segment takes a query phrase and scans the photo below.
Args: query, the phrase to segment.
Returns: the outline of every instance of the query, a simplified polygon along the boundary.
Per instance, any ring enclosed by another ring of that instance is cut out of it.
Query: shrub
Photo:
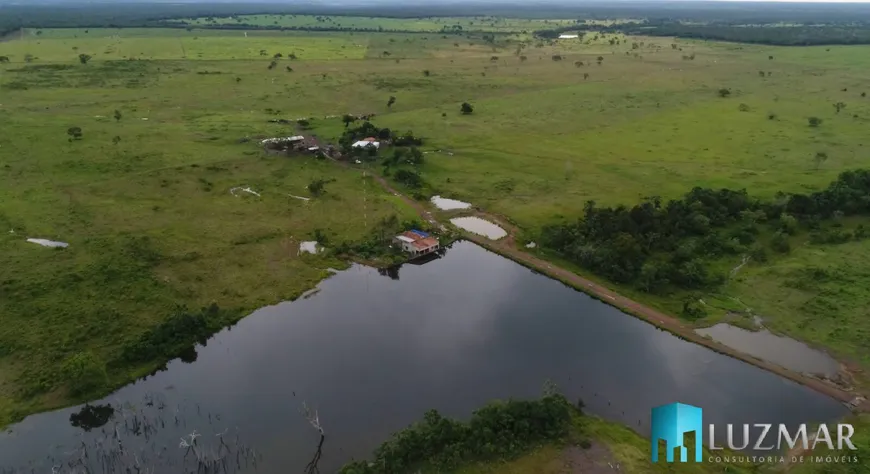
[[[789,240],[787,235],[783,232],[777,232],[774,236],[771,241],[771,246],[774,251],[781,253],[789,253],[791,249]]]

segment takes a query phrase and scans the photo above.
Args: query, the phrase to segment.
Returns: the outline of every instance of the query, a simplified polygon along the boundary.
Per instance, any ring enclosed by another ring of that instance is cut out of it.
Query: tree
[[[598,56],[597,58],[597,62],[600,66],[605,58],[602,56]]]
[[[78,56],[81,63],[82,64],[87,64],[92,58],[91,56],[83,53]]]
[[[287,72],[293,72],[293,70],[291,66],[286,66],[286,68],[285,68]]]
[[[282,53],[277,53],[272,57],[275,59],[279,59],[283,57]]]
[[[270,70],[274,69],[277,65],[277,61],[273,60],[272,60],[269,65],[268,68]]]
[[[10,62],[10,58],[7,56],[0,56],[0,63],[8,63]]]
[[[389,108],[393,107],[392,106],[396,101],[396,97],[394,96],[390,96],[387,103],[387,107]]]
[[[401,169],[394,174],[394,178],[400,183],[410,188],[416,189],[422,187],[423,182],[421,176],[416,172]]]
[[[725,98],[731,95],[731,90],[727,88],[720,88],[718,91],[718,95],[723,98]]]
[[[833,105],[836,110],[836,113],[839,114],[842,109],[846,108],[846,104],[843,102],[838,102],[834,104]]]
[[[431,73],[430,70],[426,69],[427,70],[423,70],[423,74],[425,77],[429,77]]]
[[[408,154],[408,163],[415,165],[422,165],[424,162],[424,156],[422,152],[416,147],[411,147]]]
[[[590,76],[589,73],[584,73],[584,80],[588,80],[589,76]]]
[[[117,122],[121,120],[122,116],[122,115],[120,111],[116,109],[114,112],[114,117],[116,121]]]
[[[463,102],[461,105],[461,113],[464,115],[468,115],[473,113],[473,106],[467,102]]]
[[[750,111],[750,107],[746,104],[745,103],[741,103],[738,108],[739,111],[744,112],[748,112]]]
[[[35,60],[35,57],[31,54],[25,54],[24,59],[24,60],[26,63],[30,63]]]
[[[789,253],[791,249],[790,244],[788,237],[785,233],[780,231],[775,234],[771,240],[771,248],[777,252],[782,253]]]
[[[797,233],[798,227],[798,222],[795,217],[785,213],[782,213],[779,219],[779,230],[784,233],[788,235],[793,235]]]
[[[827,153],[825,152],[817,152],[814,157],[814,161],[816,165],[816,170],[818,170],[822,163],[826,161],[828,157]]]
[[[763,78],[766,76],[765,72],[763,71],[758,71],[759,76]]]
[[[815,117],[809,117],[808,119],[808,123],[810,127],[816,128],[817,127],[823,122],[821,118]]]
[[[71,142],[73,139],[78,140],[79,140],[83,137],[83,133],[81,128],[77,126],[73,126],[75,127],[71,127],[67,130],[67,134],[71,137],[70,140]]]
[[[773,60],[774,58],[774,56],[770,55],[769,58],[769,60]]]
[[[862,92],[861,95],[861,97],[866,97],[867,93],[866,92]],[[0,57],[0,62],[4,62],[2,60],[2,57]],[[7,57],[7,61],[8,63],[8,59]]]
[[[114,138],[113,136],[112,143],[115,145],[119,144],[121,141],[121,137],[119,136],[115,136]]]
[[[769,113],[768,115],[768,119],[771,120],[775,120],[777,117],[778,116],[774,113]]]
[[[519,56],[519,58],[521,62],[525,62],[527,60],[527,56],[523,55]]]
[[[318,179],[313,181],[308,185],[308,189],[311,194],[316,197],[322,195],[325,191],[325,185],[329,182],[322,179]]]
[[[345,128],[348,128],[351,123],[355,122],[358,119],[352,115],[348,114],[344,114],[346,115],[343,115],[342,120],[345,126]]]

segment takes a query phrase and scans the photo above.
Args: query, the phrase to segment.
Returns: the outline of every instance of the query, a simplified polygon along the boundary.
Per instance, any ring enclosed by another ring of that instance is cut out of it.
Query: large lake
[[[165,370],[118,391],[100,403],[127,407],[105,426],[86,433],[69,423],[74,408],[32,416],[0,435],[0,467],[27,467],[43,473],[71,458],[83,459],[77,447],[91,445],[88,462],[98,462],[91,472],[108,472],[92,446],[120,437],[139,463],[162,466],[157,473],[184,472],[178,466],[180,438],[196,429],[201,447],[219,450],[218,440],[233,438],[257,451],[257,473],[302,472],[315,453],[319,436],[300,412],[303,401],[317,411],[326,436],[319,468],[330,473],[352,458],[365,457],[391,433],[421,418],[425,410],[435,408],[450,416],[465,417],[490,399],[538,396],[549,378],[571,399],[582,398],[589,411],[648,433],[649,412],[652,406],[678,401],[704,407],[705,423],[774,422],[797,423],[832,420],[848,412],[840,403],[760,369],[684,341],[469,242],[457,242],[441,258],[422,265],[406,265],[391,273],[356,265],[321,283],[319,292],[305,299],[261,309],[208,341],[192,362],[173,361]],[[232,455],[233,468],[252,471],[254,455],[247,470],[237,454]]]

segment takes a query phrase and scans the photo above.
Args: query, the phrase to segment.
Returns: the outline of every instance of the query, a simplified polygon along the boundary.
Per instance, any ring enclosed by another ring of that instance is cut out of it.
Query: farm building
[[[358,148],[365,148],[370,146],[374,147],[378,149],[380,144],[375,137],[369,137],[362,140],[355,142],[351,147]]]
[[[440,245],[438,239],[425,232],[417,230],[411,230],[403,233],[395,237],[394,241],[400,245],[402,250],[410,254],[414,257],[430,254],[440,249]]]
[[[579,35],[575,34],[561,34],[559,37],[559,39],[575,39],[579,38]]]

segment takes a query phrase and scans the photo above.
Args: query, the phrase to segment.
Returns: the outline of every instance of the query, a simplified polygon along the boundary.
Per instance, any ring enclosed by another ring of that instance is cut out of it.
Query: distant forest
[[[591,29],[599,32],[672,37],[789,46],[833,45],[870,44],[870,22],[849,22],[820,24],[814,21],[801,24],[782,25],[778,24],[739,24],[719,21],[706,24],[688,24],[672,19],[666,20],[648,20],[605,27],[579,25],[536,31],[535,35],[542,38],[556,38],[563,32]]]
[[[629,2],[614,4],[597,1],[580,5],[556,4],[545,7],[516,4],[408,5],[393,4],[361,6],[293,5],[274,3],[202,3],[192,4],[127,3],[40,5],[0,5],[0,38],[21,28],[110,27],[186,27],[170,20],[201,17],[223,17],[254,14],[294,14],[364,16],[402,18],[486,15],[523,18],[607,19],[643,18],[645,22],[615,26],[604,29],[628,33],[781,45],[854,44],[870,43],[870,21],[856,22],[855,18],[870,18],[870,4],[800,4],[780,5],[769,3],[744,4],[715,2],[694,2],[690,5],[674,2]],[[351,30],[347,28],[325,26],[311,27],[271,27],[238,23],[233,25],[212,25],[208,28],[248,29]],[[557,35],[562,29],[536,32],[543,37]],[[776,23],[784,23],[791,26],[780,26]],[[374,29],[354,31],[380,31]]]

